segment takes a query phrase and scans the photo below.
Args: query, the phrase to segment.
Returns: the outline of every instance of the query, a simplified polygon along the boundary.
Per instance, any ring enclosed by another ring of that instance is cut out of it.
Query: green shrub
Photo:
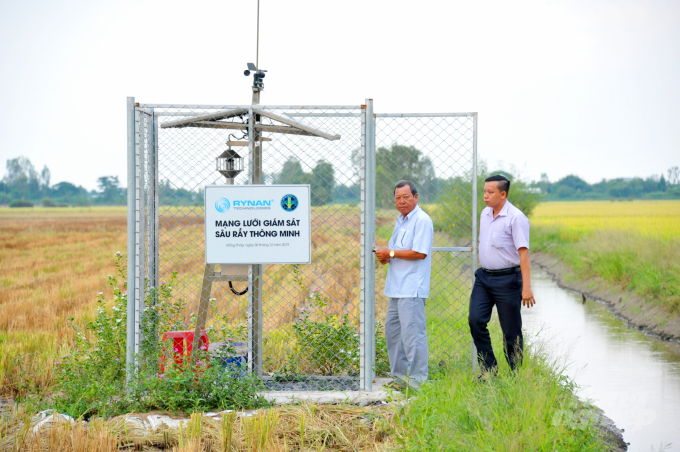
[[[185,301],[172,299],[172,288],[177,274],[157,288],[149,288],[145,301],[146,308],[141,327],[143,335],[134,375],[130,385],[126,387],[127,296],[125,283],[119,288],[119,282],[128,280],[122,254],[116,252],[117,277],[109,276],[109,284],[113,293],[113,300],[108,308],[103,292],[99,294],[96,318],[81,329],[69,318],[69,324],[76,332],[75,351],[56,362],[56,395],[52,400],[53,408],[75,417],[97,415],[101,416],[141,410],[207,411],[212,409],[253,408],[270,405],[265,399],[256,394],[263,389],[262,383],[254,377],[244,377],[236,370],[223,369],[218,355],[216,361],[210,361],[207,349],[195,350],[191,365],[186,354],[176,362],[171,340],[165,343],[158,338],[158,331],[189,330],[195,329],[184,322]],[[209,331],[214,337],[218,336],[213,329]],[[161,361],[164,365],[164,372],[160,371]],[[226,352],[233,351],[227,347]]]
[[[307,297],[307,307],[302,307],[302,316],[292,325],[297,341],[297,349],[289,361],[290,366],[296,368],[298,372],[319,374],[324,376],[349,374],[357,374],[359,367],[359,336],[355,328],[350,322],[348,314],[341,315],[325,312],[328,302],[328,298],[321,295],[319,290],[315,288]],[[293,265],[294,280],[304,293],[308,290],[304,283],[304,279],[298,265]]]
[[[14,208],[30,207],[34,207],[34,204],[30,201],[25,200],[21,199],[22,200],[16,200],[12,201],[9,205],[9,207]]]
[[[278,373],[285,374],[308,373],[327,376],[338,375],[357,375],[359,371],[360,346],[357,326],[350,321],[348,314],[340,315],[336,313],[327,312],[328,298],[321,295],[319,288],[313,288],[307,298],[307,306],[302,308],[302,316],[292,324],[297,346],[294,351],[288,359],[288,364]],[[382,323],[376,322],[376,364],[374,369],[378,375],[385,375],[389,373],[389,361],[387,355],[387,350]],[[293,265],[294,280],[303,292],[308,292],[302,274],[298,265]]]
[[[376,340],[375,344],[376,352],[374,370],[376,376],[389,376],[391,371],[387,349],[386,339],[382,322],[376,320]]]
[[[54,201],[49,198],[44,198],[41,202],[44,207],[57,207],[57,205]]]

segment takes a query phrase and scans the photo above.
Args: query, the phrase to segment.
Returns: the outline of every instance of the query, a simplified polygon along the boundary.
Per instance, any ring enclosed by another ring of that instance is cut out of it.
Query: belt
[[[510,275],[512,274],[521,272],[520,266],[502,269],[490,270],[482,267],[482,271],[486,274],[492,276],[499,276]]]

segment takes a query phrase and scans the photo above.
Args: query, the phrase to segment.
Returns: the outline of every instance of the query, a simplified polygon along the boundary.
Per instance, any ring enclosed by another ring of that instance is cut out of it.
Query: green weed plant
[[[118,275],[108,277],[114,298],[108,307],[104,293],[99,294],[96,318],[81,328],[70,319],[70,325],[76,332],[76,343],[73,353],[63,356],[56,363],[56,395],[51,401],[54,409],[74,417],[109,416],[132,411],[162,410],[195,412],[216,409],[258,408],[270,404],[256,393],[264,388],[257,378],[242,375],[239,369],[228,369],[223,366],[223,360],[233,354],[232,339],[220,337],[231,331],[220,327],[209,329],[214,339],[223,339],[225,344],[217,354],[210,355],[207,346],[193,351],[192,360],[187,355],[177,356],[178,350],[173,349],[172,340],[164,340],[158,336],[160,332],[178,330],[193,330],[194,326],[184,321],[185,301],[173,299],[172,290],[176,274],[157,288],[150,288],[147,292],[141,329],[143,336],[132,380],[126,387],[127,292],[126,287],[127,274],[122,254],[116,253],[115,262]],[[165,365],[161,373],[161,362]]]
[[[349,319],[349,314],[340,315],[336,313],[327,311],[329,297],[324,297],[318,288],[308,289],[299,266],[293,265],[294,281],[303,293],[307,293],[305,305],[301,310],[301,315],[292,325],[297,346],[292,351],[285,366],[276,374],[288,376],[309,373],[326,376],[341,375],[355,376],[359,374],[360,343],[357,325]],[[376,322],[376,361],[375,370],[378,375],[386,375],[389,371],[389,363],[382,322]]]

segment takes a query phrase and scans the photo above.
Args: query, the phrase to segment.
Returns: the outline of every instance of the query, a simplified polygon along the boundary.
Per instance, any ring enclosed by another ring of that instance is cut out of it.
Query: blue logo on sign
[[[284,196],[283,197],[280,204],[283,209],[288,212],[291,212],[295,210],[298,206],[298,199],[295,195],[289,194],[288,194]]]
[[[224,198],[219,198],[215,203],[215,207],[218,212],[223,213],[228,210],[230,209],[230,203],[228,199]]]

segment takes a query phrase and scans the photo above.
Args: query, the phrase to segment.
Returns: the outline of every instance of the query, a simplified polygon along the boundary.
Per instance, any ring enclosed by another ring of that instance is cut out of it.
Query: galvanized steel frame
[[[218,109],[223,110],[243,108],[248,110],[249,152],[252,157],[256,147],[252,105],[139,104],[135,102],[131,96],[127,100],[128,210],[127,354],[128,382],[135,368],[135,361],[142,338],[139,327],[148,288],[158,286],[159,250],[158,131],[158,116],[190,116],[194,112],[188,111],[163,112],[156,109]],[[471,253],[471,269],[477,269],[477,254],[475,248],[477,241],[477,113],[410,113],[373,113],[373,99],[367,99],[359,113],[326,113],[318,110],[357,110],[355,105],[308,106],[300,105],[259,106],[271,110],[301,110],[300,114],[290,112],[288,116],[331,117],[361,117],[361,159],[360,182],[361,189],[360,208],[361,213],[360,288],[360,389],[371,391],[374,378],[375,352],[375,259],[373,251],[375,242],[376,206],[376,118],[406,118],[469,117],[473,118],[472,197],[472,247],[434,247],[433,251]],[[249,288],[258,306],[249,303],[249,370],[261,377],[262,308],[262,289],[254,286],[261,283],[259,266],[253,266],[249,279]],[[261,183],[261,174],[251,173],[249,183]],[[476,351],[472,344],[472,366],[476,369]]]

